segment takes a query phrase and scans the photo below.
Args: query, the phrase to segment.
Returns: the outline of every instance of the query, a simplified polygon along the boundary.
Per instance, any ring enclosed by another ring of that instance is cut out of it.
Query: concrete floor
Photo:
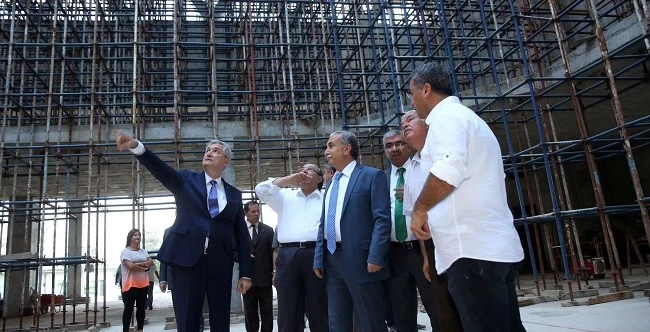
[[[632,332],[650,331],[650,304],[649,299],[641,290],[634,292],[633,298],[594,305],[590,305],[563,307],[569,300],[564,300],[547,302],[520,307],[523,324],[529,332],[576,331],[627,331]],[[170,293],[161,293],[158,289],[154,294],[154,309],[146,311],[149,325],[145,325],[144,331],[164,331],[167,317],[173,317]],[[121,301],[107,302],[106,321],[110,323],[109,327],[99,325],[88,330],[99,330],[103,332],[117,332],[122,330],[121,323],[122,305]],[[631,286],[641,283],[645,285],[641,288],[649,288],[650,277],[646,276],[642,269],[636,268],[630,277],[624,269],[626,283]],[[609,285],[612,281],[605,279],[601,281],[590,280],[590,284],[601,295],[610,293]],[[245,331],[242,315],[232,315],[231,320],[231,332]],[[41,317],[40,324],[41,329],[49,328],[53,317],[55,327],[62,314],[58,313],[52,316]],[[531,275],[522,275],[519,280],[521,288],[529,291],[535,287]],[[6,326],[6,331],[16,331],[18,327],[18,318],[7,319]],[[429,326],[428,317],[425,313],[419,313],[417,322]],[[77,311],[77,322],[85,322],[85,313],[79,305]],[[76,325],[68,325],[67,330],[87,330],[84,323]],[[23,319],[23,327],[30,327],[34,319],[30,316]],[[554,284],[552,276],[546,276],[546,282],[549,289]],[[103,322],[103,313],[101,309],[97,314],[96,321]],[[566,283],[560,282],[563,289],[568,289]],[[66,321],[70,324],[71,317],[68,313]],[[91,313],[89,321],[95,320]],[[32,327],[24,330],[34,330]],[[577,301],[585,301],[578,298]]]
[[[647,297],[644,297],[642,292],[637,292],[634,298],[625,300],[589,306],[562,307],[559,302],[549,302],[523,307],[521,309],[522,320],[527,331],[532,332],[579,331],[622,331],[635,332],[648,331],[650,327],[650,304]],[[144,331],[164,331],[164,323],[152,323],[154,324],[145,326]],[[231,325],[231,332],[247,332],[243,323]],[[419,313],[418,318],[419,323],[429,326],[428,317],[425,313]],[[109,328],[100,329],[102,332],[106,331],[117,332],[121,331],[121,326],[113,326]],[[277,325],[274,330],[277,331]]]

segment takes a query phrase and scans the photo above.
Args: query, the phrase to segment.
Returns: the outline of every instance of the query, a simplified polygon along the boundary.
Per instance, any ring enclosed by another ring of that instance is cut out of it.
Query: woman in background
[[[127,236],[126,246],[122,251],[120,258],[122,263],[120,267],[122,280],[122,300],[124,304],[124,310],[122,318],[123,324],[123,331],[128,332],[132,315],[134,304],[137,308],[136,315],[137,327],[137,331],[142,331],[143,329],[145,314],[145,303],[147,298],[149,283],[147,272],[149,268],[153,265],[153,261],[144,249],[140,248],[141,240],[141,232],[137,229],[132,229]]]

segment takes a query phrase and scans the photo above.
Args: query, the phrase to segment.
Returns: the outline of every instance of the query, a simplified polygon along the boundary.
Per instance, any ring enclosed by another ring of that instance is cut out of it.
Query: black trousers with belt
[[[395,326],[399,332],[413,332],[417,331],[417,320],[418,308],[417,291],[419,290],[421,299],[429,317],[433,331],[441,331],[436,329],[436,320],[434,306],[434,295],[430,284],[426,279],[422,270],[424,258],[421,253],[418,240],[403,243],[395,242],[391,242],[389,248],[389,254],[392,266],[391,276],[388,281],[395,321]]]
[[[305,242],[301,243],[280,244],[280,250],[276,262],[275,286],[277,291],[278,309],[278,328],[280,332],[295,332],[304,330],[304,317],[306,306],[310,331],[317,332],[324,332],[329,331],[327,297],[324,281],[318,278],[313,271],[314,247],[314,242]]]

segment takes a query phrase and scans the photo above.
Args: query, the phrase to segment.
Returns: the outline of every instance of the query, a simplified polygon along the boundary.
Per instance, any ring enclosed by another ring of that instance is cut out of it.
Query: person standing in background
[[[385,172],[389,182],[391,198],[391,216],[392,224],[389,251],[391,269],[391,277],[387,280],[393,310],[396,330],[402,332],[413,332],[427,327],[417,324],[418,305],[417,290],[428,315],[433,331],[443,331],[436,328],[436,318],[434,314],[434,303],[433,294],[430,283],[426,279],[422,270],[424,258],[421,249],[421,243],[409,229],[411,218],[404,214],[403,204],[405,177],[410,171],[411,161],[410,157],[411,151],[400,131],[392,130],[385,133],[383,137],[384,151],[391,164]]]
[[[148,273],[149,285],[147,301],[146,305],[149,310],[152,310],[153,299],[154,277],[158,279],[159,283],[160,281],[160,276],[155,264],[155,262],[152,266],[147,272]]]
[[[144,249],[140,248],[141,242],[141,232],[137,229],[133,229],[127,234],[126,247],[121,251],[120,259],[122,263],[120,267],[120,272],[122,280],[122,300],[124,304],[124,309],[122,317],[123,328],[123,332],[129,332],[130,328],[130,324],[134,306],[137,308],[136,313],[137,331],[142,331],[145,317],[145,305],[148,293],[149,283],[147,272],[153,264],[153,261],[149,255]]]
[[[269,226],[259,222],[260,216],[260,206],[258,202],[254,201],[250,201],[244,204],[244,209],[250,236],[250,250],[252,266],[252,285],[249,289],[243,296],[245,319],[245,324],[247,332],[256,332],[260,331],[260,320],[261,320],[261,332],[269,332],[273,330],[273,293],[272,288],[273,266],[273,250],[272,246],[274,234],[273,229]]]

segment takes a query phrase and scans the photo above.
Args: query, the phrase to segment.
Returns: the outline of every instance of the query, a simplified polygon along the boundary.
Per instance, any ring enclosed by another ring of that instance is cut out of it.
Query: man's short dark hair
[[[382,144],[385,146],[387,140],[395,136],[402,135],[402,132],[399,130],[390,130],[384,134],[382,140]]]
[[[342,139],[343,144],[352,146],[351,147],[351,155],[355,161],[358,158],[360,149],[357,137],[352,133],[348,131],[335,131],[329,136],[335,135],[337,134],[341,136],[341,141]]]
[[[259,205],[259,202],[254,200],[250,200],[252,201],[249,201],[244,204],[244,208],[245,212],[249,212],[249,209],[251,205]]]
[[[437,93],[445,96],[449,96],[453,95],[453,89],[450,74],[438,64],[431,62],[427,62],[418,67],[411,73],[410,80],[415,85],[420,87],[427,83],[431,86],[432,90]]]

